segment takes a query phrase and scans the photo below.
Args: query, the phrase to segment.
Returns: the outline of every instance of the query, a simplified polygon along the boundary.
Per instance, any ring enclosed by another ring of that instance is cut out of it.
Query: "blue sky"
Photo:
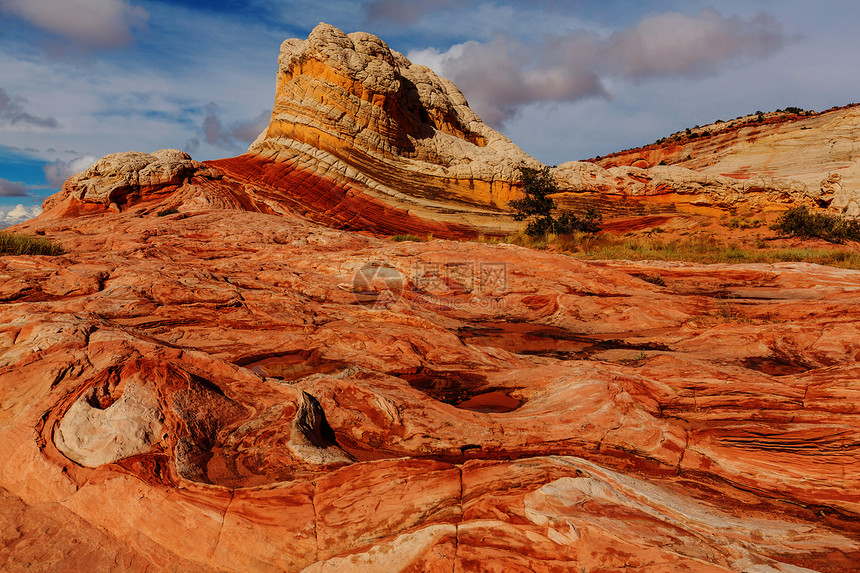
[[[278,47],[285,38],[304,37],[321,20],[348,31],[363,30],[379,35],[394,49],[454,80],[480,115],[541,161],[552,165],[645,144],[687,126],[790,106],[819,110],[860,100],[860,35],[856,34],[860,3],[853,0],[641,1],[376,0],[222,1],[184,0],[0,0],[0,211],[16,204],[35,205],[59,188],[65,178],[107,153],[132,150],[149,152],[168,147],[184,149],[200,160],[239,155],[264,125],[272,105]]]

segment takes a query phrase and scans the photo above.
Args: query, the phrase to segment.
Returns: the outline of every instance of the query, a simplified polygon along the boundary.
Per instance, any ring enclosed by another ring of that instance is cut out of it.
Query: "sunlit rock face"
[[[127,212],[31,221],[14,230],[58,239],[70,253],[61,257],[3,257],[0,261],[0,457],[0,570],[19,571],[36,562],[44,570],[139,571],[535,571],[578,570],[711,571],[850,571],[860,559],[858,447],[858,272],[801,264],[706,266],[677,263],[591,263],[519,247],[443,241],[397,243],[315,225],[297,216],[215,209],[156,217]],[[640,279],[657,273],[665,287]]]
[[[609,155],[596,161],[597,166],[616,172],[630,168],[661,172],[657,167],[667,165],[681,172],[691,170],[704,187],[723,187],[722,196],[739,207],[763,208],[800,202],[823,207],[855,217],[860,215],[860,199],[857,195],[860,184],[859,150],[856,143],[860,137],[860,106],[851,105],[818,113],[801,114],[773,113],[763,115],[761,119],[754,115],[693,129],[689,135],[683,132],[658,144]]]
[[[415,65],[375,36],[360,32],[347,34],[329,25],[319,24],[305,41],[291,39],[282,43],[274,108],[270,125],[250,148],[248,152],[284,161],[299,156],[331,171],[331,175],[362,181],[379,193],[394,195],[402,193],[418,198],[504,207],[514,196],[511,185],[521,164],[539,165],[504,136],[486,125],[471,111],[460,89],[425,66]]]
[[[366,33],[347,34],[331,26],[320,23],[306,40],[290,39],[283,43],[278,61],[277,85],[271,123],[243,156],[200,164],[178,150],[163,150],[152,154],[131,152],[109,155],[67,182],[62,193],[46,201],[46,208],[61,216],[102,210],[230,208],[280,214],[293,211],[330,226],[384,233],[416,233],[450,237],[474,235],[482,232],[503,233],[516,229],[506,214],[508,202],[519,194],[518,169],[522,166],[540,167],[539,163],[473,114],[461,92],[452,83],[390,49],[381,39]]]

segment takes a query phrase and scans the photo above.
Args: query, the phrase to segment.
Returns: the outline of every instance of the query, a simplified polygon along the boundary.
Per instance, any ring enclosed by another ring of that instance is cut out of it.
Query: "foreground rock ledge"
[[[395,243],[316,226],[296,217],[218,210],[150,218],[126,213],[29,222],[15,229],[60,240],[70,253],[62,257],[2,257],[0,263],[0,500],[0,569],[7,571],[609,571],[852,571],[860,560],[857,357],[860,273],[802,264],[711,266],[680,264],[589,263],[511,246],[440,241]],[[665,288],[640,279],[655,273],[664,278]]]

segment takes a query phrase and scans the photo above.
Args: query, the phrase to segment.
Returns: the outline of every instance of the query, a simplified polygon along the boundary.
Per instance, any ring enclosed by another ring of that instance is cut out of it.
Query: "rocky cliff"
[[[364,33],[347,34],[329,25],[319,24],[306,40],[285,40],[278,59],[277,86],[271,123],[243,156],[200,164],[176,150],[164,150],[154,154],[128,153],[110,155],[68,181],[62,194],[49,200],[46,208],[58,207],[55,216],[111,208],[115,210],[135,208],[149,212],[171,206],[185,210],[213,207],[225,207],[272,213],[299,213],[327,225],[386,233],[416,233],[455,236],[512,230],[515,226],[504,215],[508,202],[517,195],[517,167],[541,165],[501,134],[484,124],[469,108],[462,93],[452,83],[390,49],[380,38]]]

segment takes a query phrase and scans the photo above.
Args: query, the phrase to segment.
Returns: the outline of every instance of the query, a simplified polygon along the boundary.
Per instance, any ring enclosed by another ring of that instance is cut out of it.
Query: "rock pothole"
[[[523,405],[524,401],[510,395],[517,388],[505,388],[488,385],[486,376],[477,373],[456,371],[425,371],[418,374],[401,374],[400,377],[408,382],[410,386],[423,392],[432,398],[439,401],[462,409],[485,413],[502,413],[514,411]]]
[[[75,401],[61,420],[54,433],[54,443],[65,456],[85,467],[94,467],[115,462],[134,455],[147,453],[160,438],[164,419],[157,396],[145,387],[135,382],[129,382],[119,398],[105,397],[103,387],[91,387]]]

